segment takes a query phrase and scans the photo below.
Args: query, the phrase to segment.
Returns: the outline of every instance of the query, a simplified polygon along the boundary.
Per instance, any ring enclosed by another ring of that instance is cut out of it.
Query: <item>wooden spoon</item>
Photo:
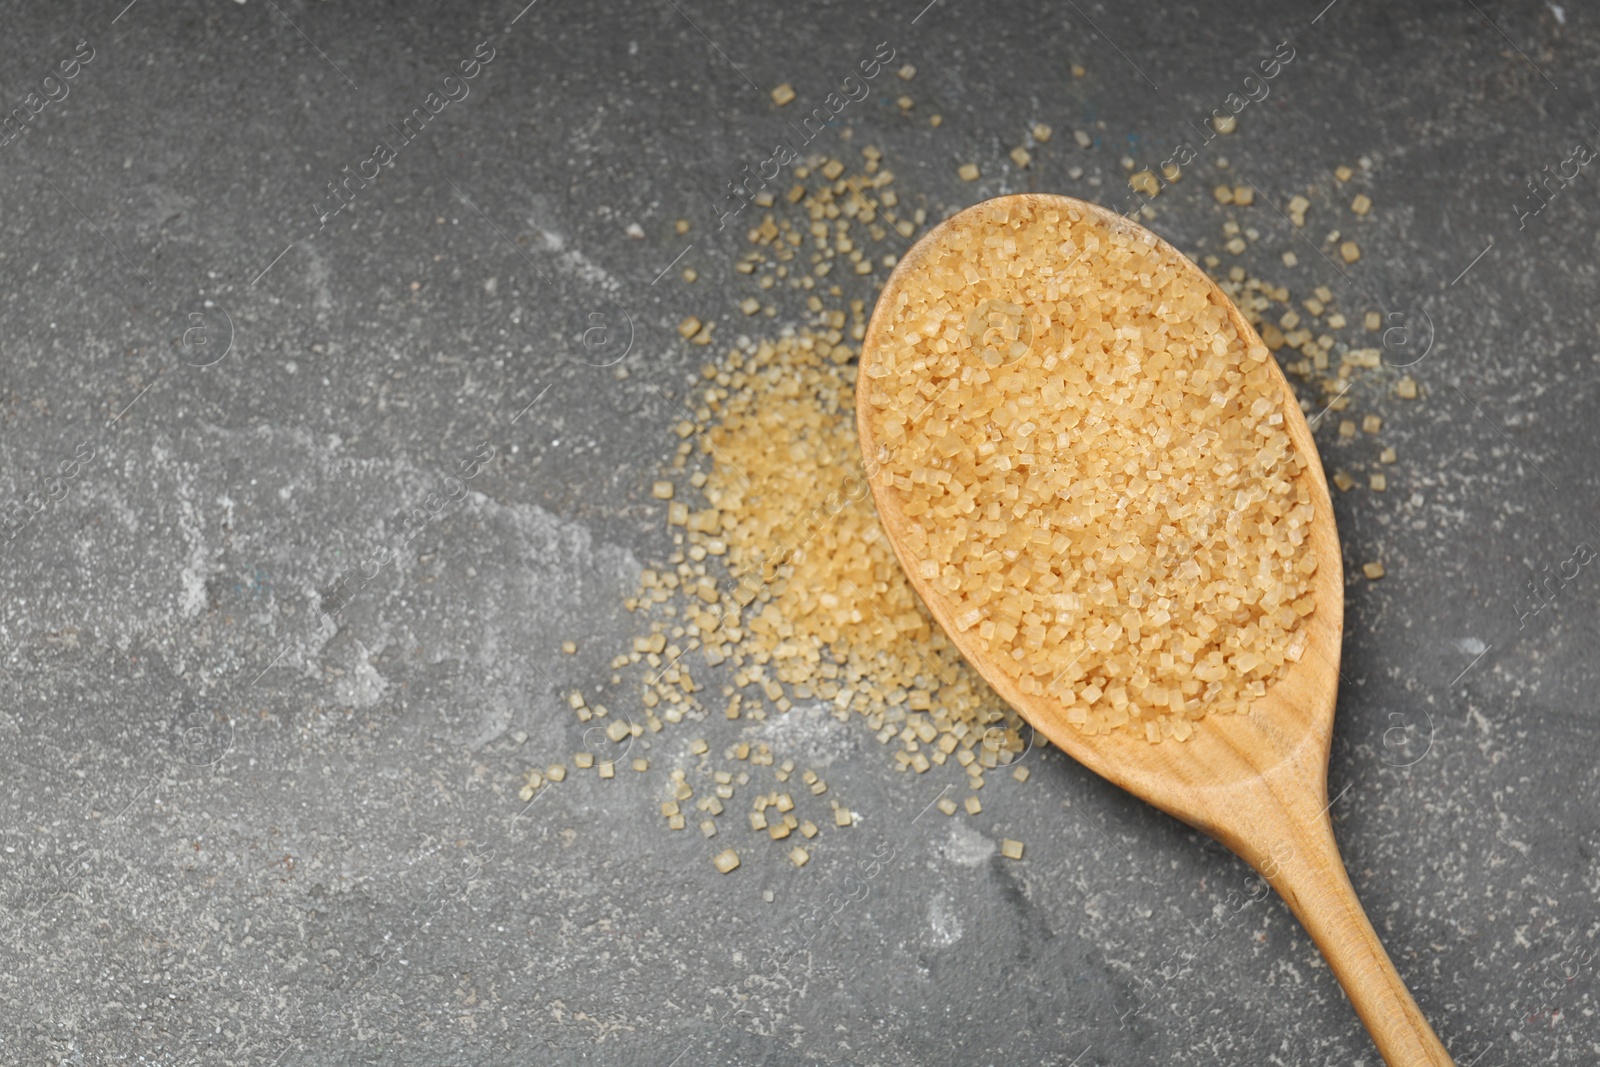
[[[1314,578],[1316,611],[1301,624],[1310,628],[1308,651],[1247,715],[1211,716],[1198,722],[1192,739],[1154,744],[1119,731],[1093,736],[1068,723],[1063,706],[1051,697],[1025,694],[981,646],[976,627],[963,632],[952,624],[946,601],[925,580],[907,546],[908,520],[899,491],[886,481],[885,465],[869,459],[878,456],[865,384],[857,390],[857,421],[872,490],[885,531],[910,581],[951,640],[988,683],[1050,741],[1096,773],[1223,843],[1260,873],[1284,899],[1320,949],[1390,1067],[1452,1064],[1450,1057],[1422,1015],[1363,912],[1340,857],[1329,820],[1326,782],[1341,649],[1343,584],[1340,548],[1328,491],[1312,435],[1290,387],[1272,359],[1267,361],[1281,388],[1286,430],[1299,454],[1310,459],[1302,476],[1311,494],[1315,514],[1309,540],[1320,564]],[[943,236],[956,229],[983,227],[980,205],[952,216],[923,237],[897,265],[879,298],[860,353],[860,383],[887,337],[894,298]],[[1075,209],[1108,228],[1143,229],[1100,206],[1060,196],[1024,194],[1002,199],[1037,208]],[[1177,266],[1205,285],[1247,342],[1261,342],[1231,301],[1200,268],[1158,237],[1158,248]]]

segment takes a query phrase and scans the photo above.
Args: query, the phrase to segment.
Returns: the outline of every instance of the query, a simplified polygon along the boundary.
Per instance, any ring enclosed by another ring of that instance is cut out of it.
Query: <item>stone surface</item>
[[[1527,584],[1597,544],[1593,166],[1536,202],[1528,189],[1594,139],[1596,24],[1575,5],[1271,5],[1129,13],[1108,5],[643,4],[340,5],[293,0],[175,5],[0,5],[4,107],[32,110],[61,60],[94,53],[0,152],[0,468],[6,501],[0,592],[0,1061],[33,1064],[1368,1064],[1378,1058],[1328,972],[1280,902],[1258,899],[1242,862],[1061,758],[1030,751],[1028,783],[992,773],[979,816],[928,811],[950,777],[902,775],[867,730],[802,706],[787,717],[647,735],[650,773],[578,774],[522,805],[520,776],[585,744],[563,694],[600,691],[635,629],[619,599],[672,549],[650,486],[671,453],[670,426],[704,356],[673,329],[689,313],[740,333],[742,220],[717,230],[723,188],[885,41],[915,79],[881,75],[817,143],[831,153],[881,145],[903,193],[940,213],[998,193],[1036,188],[1124,204],[1123,156],[1152,167],[1170,156],[1287,39],[1295,56],[1155,204],[1151,225],[1192,255],[1221,254],[1227,217],[1259,232],[1240,262],[1297,289],[1327,284],[1346,313],[1386,312],[1387,381],[1410,361],[1423,398],[1405,403],[1363,385],[1354,408],[1385,417],[1378,439],[1318,429],[1330,466],[1372,471],[1380,442],[1398,450],[1385,495],[1357,488],[1336,500],[1351,578],[1331,807],[1354,881],[1400,967],[1460,1064],[1595,1063],[1597,990],[1596,568],[1584,564],[1533,613]],[[742,736],[822,770],[860,822],[818,838],[803,870],[727,816],[716,840],[664,830],[655,793],[702,731],[717,752]],[[342,211],[328,192],[486,40],[494,57]],[[1274,207],[1315,185],[1303,239]],[[1358,264],[1318,255],[1332,228],[1361,244]],[[1220,181],[1258,186],[1252,207],[1218,205]],[[1373,197],[1370,216],[1333,210],[1358,190]],[[710,857],[732,843],[743,865],[723,877]],[[802,321],[803,303],[781,288],[782,321]],[[1002,837],[1026,842],[1020,863],[998,855]],[[1035,121],[1058,131],[1047,145],[1025,141]],[[786,81],[798,99],[779,110],[769,90]]]

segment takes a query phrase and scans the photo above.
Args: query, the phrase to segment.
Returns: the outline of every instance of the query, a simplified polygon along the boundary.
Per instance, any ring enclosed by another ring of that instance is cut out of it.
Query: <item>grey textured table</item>
[[[866,730],[798,709],[787,732],[862,817],[847,843],[798,873],[776,853],[719,876],[696,834],[665,832],[648,787],[575,776],[527,813],[515,797],[523,771],[579,747],[564,691],[599,684],[635,629],[618,602],[671,547],[650,489],[704,350],[682,345],[673,326],[692,312],[740,332],[742,226],[715,227],[723,187],[783,134],[769,90],[789,81],[809,107],[884,41],[917,77],[884,76],[817,141],[828,152],[882,145],[900,181],[941,210],[1022,188],[1125,201],[1123,155],[1155,167],[1284,40],[1296,53],[1259,100],[1156,201],[1155,228],[1195,256],[1221,251],[1216,159],[1259,188],[1251,269],[1337,290],[1342,305],[1401,315],[1384,358],[1413,365],[1422,400],[1373,402],[1399,455],[1387,491],[1335,494],[1351,579],[1332,785],[1337,834],[1372,920],[1459,1064],[1592,1063],[1600,1059],[1596,683],[1596,531],[1595,172],[1586,164],[1536,201],[1528,188],[1596,139],[1599,27],[1579,5],[1343,2],[1149,8],[909,0],[892,4],[368,4],[119,1],[0,7],[0,102],[15,118],[0,149],[0,533],[0,1062],[22,1064],[1377,1064],[1336,983],[1279,901],[1251,901],[1242,862],[1051,753],[1023,786],[997,774],[978,818],[919,817],[935,791],[893,765]],[[1355,184],[1375,201],[1357,265],[1325,261],[1274,206],[1366,157]],[[318,626],[333,587],[487,442],[495,455],[399,558],[350,595],[335,629]],[[833,895],[844,870],[875,853],[878,873],[775,975],[752,963]],[[396,157],[340,211],[327,183],[368,167],[380,140]],[[583,332],[599,321],[634,341],[618,366],[598,367]],[[1056,130],[1025,171],[1006,159],[1034,121]],[[454,95],[409,139],[395,128],[435,90]],[[1319,433],[1332,467],[1350,450],[1328,423]],[[1001,836],[1029,843],[1021,864],[994,853]],[[1528,584],[1561,572],[1534,613]],[[470,84],[441,80],[477,52]]]

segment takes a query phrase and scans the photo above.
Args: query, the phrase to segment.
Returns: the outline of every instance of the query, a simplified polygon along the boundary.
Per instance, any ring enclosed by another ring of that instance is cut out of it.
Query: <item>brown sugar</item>
[[[1110,224],[1083,210],[1002,199],[971,209],[969,222],[936,233],[917,273],[891,292],[883,341],[863,380],[881,472],[909,520],[908,547],[926,584],[960,632],[970,633],[1025,693],[1054,693],[1067,705],[1067,719],[1093,734],[1124,728],[1153,740],[1188,737],[1201,716],[1245,710],[1305,652],[1302,619],[1313,611],[1310,490],[1299,479],[1305,465],[1284,428],[1284,394],[1262,343],[1237,329],[1222,299],[1199,273],[1141,228]]]

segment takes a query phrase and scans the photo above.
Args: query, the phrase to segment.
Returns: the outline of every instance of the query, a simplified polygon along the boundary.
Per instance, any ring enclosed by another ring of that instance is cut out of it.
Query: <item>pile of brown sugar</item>
[[[1212,285],[1148,232],[1050,201],[1008,198],[978,206],[937,233],[918,270],[893,291],[882,343],[866,380],[874,438],[885,448],[884,474],[909,520],[910,554],[959,631],[968,632],[1028,693],[1053,693],[1067,705],[1067,718],[1092,734],[1127,728],[1154,741],[1186,738],[1203,715],[1245,711],[1306,649],[1301,620],[1315,610],[1310,581],[1318,563],[1306,540],[1313,514],[1301,456],[1284,430],[1284,390],[1271,370],[1269,349],[1238,329]]]

